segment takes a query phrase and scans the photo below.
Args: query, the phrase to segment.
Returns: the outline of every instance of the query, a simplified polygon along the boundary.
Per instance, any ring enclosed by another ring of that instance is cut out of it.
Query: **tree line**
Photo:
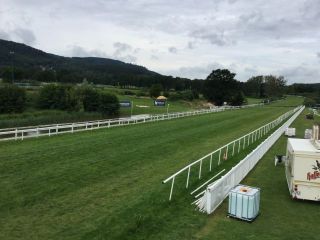
[[[82,86],[78,87],[73,85],[48,84],[41,87],[36,97],[36,103],[35,107],[39,109],[52,109],[68,111],[100,112],[104,116],[115,116],[119,114],[120,104],[116,95],[100,91],[90,86]],[[15,85],[11,84],[6,84],[0,87],[0,113],[21,113],[26,109],[27,101],[26,94],[26,90]]]
[[[248,96],[258,98],[278,98],[282,96],[286,91],[286,81],[283,76],[278,76],[268,75],[264,76],[260,75],[262,76],[256,76],[252,77],[245,82],[242,87],[245,95]]]
[[[199,98],[199,94],[202,94],[204,98],[216,105],[222,105],[226,103],[230,105],[242,105],[246,101],[245,96],[260,98],[267,98],[271,100],[279,98],[286,92],[286,80],[281,76],[274,76],[270,75],[264,76],[256,76],[243,83],[235,79],[236,74],[231,72],[227,69],[216,69],[211,72],[205,80],[183,80],[184,84],[177,88],[179,91],[169,92],[168,90],[177,83],[170,83],[174,85],[166,85],[162,77],[150,85],[149,91],[150,97],[157,97],[162,93],[170,99],[175,100],[179,99],[191,101]],[[68,111],[75,111],[100,112],[104,115],[117,115],[119,111],[119,102],[116,96],[112,94],[102,92],[86,84],[80,87],[70,84],[62,84],[50,83],[40,87],[37,99],[37,108],[42,109],[56,109]],[[0,90],[0,98],[1,104],[0,109],[0,113],[5,113],[20,112],[24,111],[26,103],[26,94],[24,90],[12,84],[5,84]]]

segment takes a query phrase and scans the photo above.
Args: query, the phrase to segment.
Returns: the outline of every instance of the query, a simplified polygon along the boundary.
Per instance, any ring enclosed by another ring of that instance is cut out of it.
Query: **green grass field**
[[[118,128],[97,130],[86,132],[34,139],[23,141],[0,142],[0,239],[196,239],[215,239],[214,237],[230,238],[240,232],[244,233],[241,224],[246,224],[244,228],[254,227],[262,220],[268,206],[263,203],[269,201],[262,191],[262,214],[255,223],[251,224],[234,221],[225,217],[225,203],[213,216],[207,216],[196,211],[190,204],[192,200],[188,193],[201,183],[196,183],[194,171],[191,186],[188,192],[183,190],[182,179],[176,182],[181,185],[175,189],[173,201],[168,203],[169,184],[163,185],[161,181],[185,165],[230,141],[274,119],[301,102],[300,98],[290,98],[275,107],[271,105],[263,107],[224,112],[180,119]],[[273,174],[278,174],[279,181],[284,179],[283,168],[273,169],[262,168],[263,173],[270,178],[256,178],[257,182],[247,183],[264,188],[264,184],[270,184],[269,189],[275,187]],[[278,230],[278,234],[288,231],[294,232],[296,228],[282,221],[281,226],[288,226]],[[255,174],[265,162],[269,166],[268,158],[264,159],[250,175]],[[276,205],[276,197],[272,196],[269,206]],[[266,234],[266,226],[255,229]],[[225,222],[231,226],[235,225],[235,230],[224,227]],[[305,215],[314,213],[314,208],[306,210]],[[284,190],[287,202],[291,201]],[[268,224],[276,221],[268,218]],[[250,235],[252,239],[256,239],[258,235]],[[207,178],[214,174],[204,173]]]
[[[261,160],[252,172],[246,177],[242,183],[247,185],[261,187],[261,201],[260,214],[256,220],[252,223],[243,222],[226,217],[228,205],[227,199],[212,216],[211,214],[207,219],[205,226],[201,227],[195,236],[199,239],[270,239],[274,240],[291,239],[319,239],[319,235],[317,229],[319,213],[319,202],[292,200],[289,194],[284,170],[284,166],[274,166],[274,156],[277,154],[285,155],[287,141],[287,137],[282,136]],[[310,110],[305,110],[292,125],[297,131],[297,138],[303,138],[305,129],[312,127],[313,123],[319,121],[320,117],[316,117],[314,121],[305,119],[305,114]]]
[[[263,99],[255,98],[248,97],[246,98],[247,100],[247,104],[255,104],[260,103],[264,100]]]

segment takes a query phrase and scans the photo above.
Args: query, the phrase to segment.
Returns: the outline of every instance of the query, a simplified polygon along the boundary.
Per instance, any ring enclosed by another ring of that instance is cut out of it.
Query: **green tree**
[[[230,105],[235,106],[239,106],[245,103],[245,97],[242,91],[235,91],[231,96],[230,100],[229,101]]]
[[[26,94],[25,90],[14,85],[10,84],[5,84],[4,86],[0,87],[0,113],[16,113],[23,112],[26,106]]]
[[[243,89],[246,95],[249,96],[257,98],[261,98],[264,97],[264,77],[262,76],[253,76],[244,83],[244,89]]]
[[[116,95],[107,93],[100,93],[99,100],[99,112],[101,112],[103,116],[107,115],[111,116],[114,115],[118,115],[119,113],[120,106],[118,98],[117,99]]]
[[[94,112],[99,110],[99,104],[100,99],[98,91],[91,87],[85,87],[81,92],[82,100],[84,111],[90,112]]]
[[[79,110],[80,102],[79,96],[78,96],[76,91],[75,91],[74,87],[66,85],[61,85],[49,84],[40,88],[38,100],[38,106],[43,109],[56,109],[72,111],[77,111]]]
[[[150,89],[149,92],[150,97],[156,97],[160,96],[162,91],[163,91],[163,88],[161,84],[153,84]]]
[[[39,93],[38,100],[38,104],[39,108],[44,109],[52,109],[56,108],[55,105],[55,101],[56,95],[55,97],[56,91],[56,86],[53,84],[48,84],[50,85],[46,85],[40,88]]]
[[[3,69],[2,67],[0,73],[1,75],[2,80],[3,78],[3,82],[8,83],[12,83],[12,68],[10,67],[3,67]]]
[[[55,82],[56,80],[56,75],[54,71],[52,70],[43,70],[45,71],[38,72],[36,75],[36,80],[40,82],[46,82],[50,83],[51,82]]]
[[[264,77],[265,87],[265,94],[270,98],[278,98],[282,96],[283,96],[285,90],[286,82],[286,81],[283,76],[279,76],[279,77],[271,75],[269,75]]]
[[[235,99],[240,98],[239,95],[241,91],[240,87],[240,83],[236,80],[234,79],[235,75],[236,74],[232,73],[227,69],[216,69],[218,70],[213,70],[211,74],[206,78],[204,85],[203,93],[205,98],[209,101],[213,102],[217,105],[221,105],[225,102],[235,102]]]

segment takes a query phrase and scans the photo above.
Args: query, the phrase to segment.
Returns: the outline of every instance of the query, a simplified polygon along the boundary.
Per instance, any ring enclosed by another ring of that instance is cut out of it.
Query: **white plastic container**
[[[228,215],[232,217],[237,218],[248,221],[253,221],[257,216],[259,212],[260,200],[260,190],[261,189],[243,185],[238,185],[232,189],[229,193],[229,202]]]
[[[296,134],[296,129],[294,128],[287,128],[285,131],[285,135],[291,137],[295,136]]]
[[[311,139],[312,137],[312,129],[307,129],[305,130],[304,139]]]

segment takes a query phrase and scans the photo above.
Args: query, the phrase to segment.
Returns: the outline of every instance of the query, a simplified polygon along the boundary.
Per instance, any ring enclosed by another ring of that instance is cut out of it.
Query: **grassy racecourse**
[[[319,215],[319,202],[292,200],[289,194],[284,171],[284,166],[274,166],[274,157],[277,153],[285,155],[287,141],[287,137],[282,136],[270,150],[262,159],[253,171],[246,177],[242,183],[253,186],[257,186],[261,188],[261,201],[260,216],[251,224],[226,217],[228,205],[226,199],[214,214],[208,217],[205,225],[195,234],[194,238],[201,239],[268,239],[272,240],[295,239],[303,239],[314,240],[319,239],[319,234],[317,230]],[[314,121],[305,119],[305,115],[310,110],[305,110],[292,125],[297,128],[297,138],[303,138],[305,129],[311,128],[314,122],[320,122],[320,117],[316,117]]]
[[[162,185],[161,181],[183,166],[226,143],[274,119],[301,102],[300,98],[288,98],[285,102],[263,107],[230,111],[155,123],[71,134],[20,141],[0,142],[0,239],[191,239],[218,236],[229,237],[228,230],[221,231],[224,221],[231,222],[225,215],[224,204],[218,211],[218,216],[207,216],[194,210],[188,193],[201,183],[195,181],[196,172],[192,172],[191,186],[188,191],[182,190],[185,178],[176,180],[181,189],[176,187],[172,203],[167,201],[170,184]],[[268,176],[275,173],[284,179],[283,170],[273,168],[263,173]],[[262,179],[269,183],[273,178],[267,181],[263,175],[254,186],[264,187],[257,183]],[[205,173],[207,179],[214,174]],[[295,232],[294,228],[290,227],[290,231]],[[224,163],[226,167],[231,161]],[[262,221],[263,215],[257,220]],[[288,193],[284,190],[283,195]]]

